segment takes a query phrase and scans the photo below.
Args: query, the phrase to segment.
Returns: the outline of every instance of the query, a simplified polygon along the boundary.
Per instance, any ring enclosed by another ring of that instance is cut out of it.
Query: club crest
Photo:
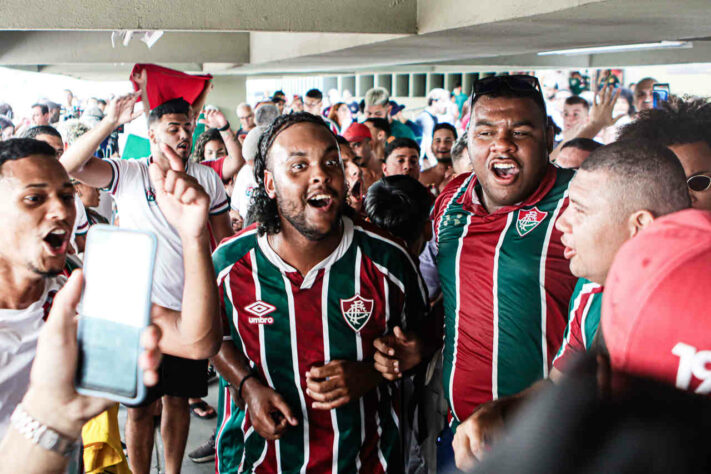
[[[355,332],[359,332],[366,324],[371,317],[374,306],[374,300],[362,298],[360,295],[356,295],[349,299],[340,299],[341,310],[344,318],[347,323]]]
[[[516,224],[516,229],[520,237],[523,237],[536,228],[547,216],[549,212],[542,212],[535,207],[527,210],[522,209],[518,211],[518,218]]]

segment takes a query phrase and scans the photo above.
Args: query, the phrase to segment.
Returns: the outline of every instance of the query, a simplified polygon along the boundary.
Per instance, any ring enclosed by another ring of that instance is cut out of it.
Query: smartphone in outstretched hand
[[[142,349],[140,340],[142,332],[150,323],[151,293],[157,242],[154,233],[122,229],[106,225],[94,225],[88,232],[84,257],[84,286],[78,310],[79,320],[78,329],[79,357],[75,385],[78,392],[87,395],[102,397],[124,403],[134,404],[139,403],[146,397],[142,371],[137,364]]]

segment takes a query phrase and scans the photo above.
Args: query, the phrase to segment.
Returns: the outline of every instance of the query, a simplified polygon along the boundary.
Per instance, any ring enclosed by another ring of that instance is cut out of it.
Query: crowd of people
[[[150,472],[156,415],[165,450],[165,473],[180,473],[192,414],[216,418],[215,435],[188,456],[195,462],[214,462],[216,472],[474,472],[709,472],[711,455],[702,445],[707,424],[711,339],[704,297],[711,288],[711,103],[695,96],[653,102],[653,78],[642,79],[628,92],[607,75],[590,98],[588,78],[572,73],[566,98],[530,74],[491,76],[477,79],[470,94],[433,88],[418,116],[407,116],[384,88],[372,88],[359,104],[348,95],[326,102],[317,88],[288,98],[281,90],[258,103],[237,105],[238,128],[208,102],[210,79],[138,64],[130,76],[136,90],[82,109],[68,92],[65,106],[44,101],[32,106],[31,120],[12,123],[12,110],[1,106],[0,177],[0,266],[0,472]],[[76,394],[73,384],[77,361],[76,310],[82,287],[81,261],[88,229],[101,222],[154,233],[158,244],[152,292],[151,325],[144,331],[140,364],[148,391],[142,403],[128,407],[122,450],[116,403]],[[121,159],[117,141],[123,126],[145,115],[151,154],[141,159]],[[203,402],[212,368],[219,378],[217,410]]]

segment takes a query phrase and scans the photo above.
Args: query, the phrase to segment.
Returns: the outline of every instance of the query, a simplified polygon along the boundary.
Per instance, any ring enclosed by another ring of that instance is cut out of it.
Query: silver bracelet
[[[16,407],[11,417],[11,425],[21,434],[27,439],[45,449],[59,454],[65,457],[69,457],[78,445],[78,440],[70,438],[41,423],[30,416],[23,408],[21,404]]]

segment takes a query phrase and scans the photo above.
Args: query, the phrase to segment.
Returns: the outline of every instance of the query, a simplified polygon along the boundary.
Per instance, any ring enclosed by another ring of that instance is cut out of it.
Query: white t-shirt
[[[76,193],[74,196],[75,201],[76,215],[72,235],[72,241],[75,235],[84,235],[88,232],[89,224],[84,205],[81,200]]]
[[[36,347],[39,333],[49,312],[54,296],[67,280],[62,275],[46,280],[45,288],[40,298],[27,308],[22,310],[0,309],[0,440],[4,437],[9,424],[11,414],[22,399],[28,387],[29,383],[31,366],[36,354]]]
[[[244,220],[246,220],[251,201],[252,194],[257,185],[254,175],[253,167],[247,164],[245,164],[238,173],[235,181],[231,198],[231,208],[237,211]]]
[[[113,174],[111,182],[107,188],[117,204],[120,227],[130,229],[154,232],[158,241],[152,293],[152,301],[161,306],[178,311],[181,311],[184,282],[184,271],[181,239],[176,231],[168,222],[157,205],[153,188],[150,181],[148,169],[150,157],[137,160],[129,160],[113,159],[105,160],[112,166]],[[188,161],[186,165],[186,172],[200,183],[210,197],[209,215],[215,215],[228,211],[229,204],[222,181],[211,168]]]

